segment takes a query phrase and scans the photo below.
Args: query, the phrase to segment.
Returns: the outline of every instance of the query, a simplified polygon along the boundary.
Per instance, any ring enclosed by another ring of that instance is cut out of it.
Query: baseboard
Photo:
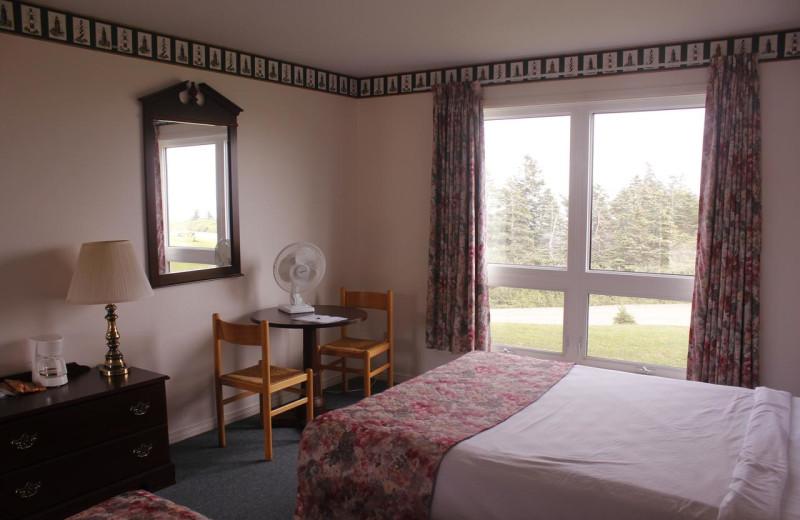
[[[216,429],[217,423],[215,418],[211,418],[199,423],[177,430],[169,432],[169,440],[170,444],[176,443],[206,432]],[[228,424],[258,414],[260,410],[257,401],[255,404],[229,412],[225,414],[225,423]],[[333,371],[327,371],[323,373],[322,385],[324,389],[342,382],[340,374]],[[412,378],[412,376],[395,373],[394,375],[395,383],[400,383]],[[273,407],[282,403],[278,400],[279,396],[273,395]]]
[[[178,442],[215,429],[217,428],[217,422],[215,418],[211,418],[200,423],[174,431],[170,431],[169,436],[169,440],[170,444]],[[250,406],[235,410],[225,414],[225,423],[229,424],[259,413],[259,405],[257,403]]]

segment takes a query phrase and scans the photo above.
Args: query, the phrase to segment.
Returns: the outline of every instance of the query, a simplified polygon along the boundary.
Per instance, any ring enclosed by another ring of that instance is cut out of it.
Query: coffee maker
[[[33,382],[38,383],[46,387],[55,387],[64,385],[68,382],[67,375],[66,362],[62,356],[63,350],[63,336],[56,334],[47,334],[32,337],[30,338],[31,348],[32,369],[31,373]]]

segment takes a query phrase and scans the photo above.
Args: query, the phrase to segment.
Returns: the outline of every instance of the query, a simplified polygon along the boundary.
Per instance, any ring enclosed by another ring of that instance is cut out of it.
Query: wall
[[[241,249],[244,277],[156,289],[154,298],[118,305],[121,348],[127,363],[171,376],[167,386],[170,429],[173,441],[214,426],[210,317],[216,311],[227,319],[247,319],[251,311],[289,300],[272,278],[272,261],[283,246],[300,239],[316,243],[328,256],[329,273],[310,301],[336,299],[342,255],[349,249],[348,214],[340,209],[346,186],[342,181],[355,162],[355,99],[129,58],[0,34],[0,63],[4,63],[0,92],[0,210],[4,229],[0,260],[0,375],[28,369],[28,336],[54,332],[64,335],[66,360],[92,365],[102,362],[105,351],[105,312],[101,306],[71,306],[64,301],[81,242],[124,238],[132,241],[144,267],[145,229],[140,97],[183,80],[205,81],[244,109],[239,118],[239,176]],[[273,355],[280,362],[300,364],[301,334],[283,330],[271,334]]]
[[[402,290],[401,312],[397,315],[396,366],[401,378],[415,375],[451,359],[451,355],[424,349],[424,336],[432,126],[432,98],[430,93],[389,98],[361,100],[358,106],[358,166],[354,183],[363,190],[362,200],[366,201],[359,219],[359,256],[370,260],[359,265],[361,279],[375,285],[382,283]],[[763,200],[761,383],[800,395],[800,347],[796,332],[797,309],[800,298],[800,277],[795,268],[800,251],[795,222],[798,218],[796,198],[800,190],[796,156],[797,123],[800,119],[800,102],[793,90],[800,81],[800,61],[762,64]],[[489,107],[619,98],[632,95],[645,97],[656,92],[674,94],[704,92],[707,69],[694,69],[610,77],[602,77],[489,87],[485,88],[485,105]],[[375,194],[393,194],[393,201],[383,203]],[[386,241],[385,235],[394,229],[396,240]]]
[[[424,349],[432,126],[432,98],[430,93],[357,100],[0,34],[0,63],[4,63],[0,92],[0,211],[5,229],[0,259],[0,375],[27,369],[29,336],[53,331],[64,335],[67,360],[92,365],[101,362],[105,351],[103,306],[70,306],[64,300],[81,242],[121,238],[131,239],[144,265],[145,237],[140,107],[137,98],[182,80],[205,81],[245,109],[240,117],[239,170],[243,277],[158,289],[152,299],[118,305],[122,350],[130,364],[171,375],[167,385],[171,439],[177,440],[214,427],[209,320],[214,311],[229,319],[246,319],[251,311],[283,302],[287,297],[272,280],[271,264],[281,247],[296,240],[311,240],[325,251],[329,266],[324,282],[309,301],[335,302],[341,285],[396,292],[396,362],[398,379],[408,378],[452,359],[451,355]],[[800,293],[800,277],[793,268],[800,253],[795,196],[800,190],[795,154],[800,104],[791,86],[800,83],[800,60],[762,65],[764,242],[762,260],[762,383],[800,395],[800,352],[794,326]],[[703,89],[705,69],[487,87],[486,106],[614,97],[621,90],[645,93],[655,88],[678,93]],[[301,335],[290,331],[273,331],[273,352],[279,362],[300,363]]]

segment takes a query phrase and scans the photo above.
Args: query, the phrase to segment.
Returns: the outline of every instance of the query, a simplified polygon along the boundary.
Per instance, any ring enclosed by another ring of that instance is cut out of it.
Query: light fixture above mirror
[[[146,204],[148,241],[148,274],[151,285],[155,287],[242,275],[239,248],[236,135],[238,115],[242,109],[204,83],[198,84],[186,81],[142,98]]]

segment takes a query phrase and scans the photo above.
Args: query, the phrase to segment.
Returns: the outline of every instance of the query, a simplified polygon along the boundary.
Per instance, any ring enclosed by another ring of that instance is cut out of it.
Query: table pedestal
[[[368,313],[360,308],[324,305],[314,305],[315,313],[321,315],[336,316],[345,318],[344,320],[332,323],[313,323],[298,321],[291,319],[302,315],[293,315],[282,312],[276,307],[256,311],[250,317],[252,322],[257,323],[263,320],[268,322],[270,328],[281,328],[302,329],[303,335],[303,369],[311,368],[313,373],[314,415],[316,416],[327,411],[322,390],[320,366],[320,357],[318,353],[318,329],[323,328],[329,328],[346,326],[366,319]],[[304,416],[302,407],[296,409],[301,421]],[[281,415],[272,421],[275,426],[282,422]]]

